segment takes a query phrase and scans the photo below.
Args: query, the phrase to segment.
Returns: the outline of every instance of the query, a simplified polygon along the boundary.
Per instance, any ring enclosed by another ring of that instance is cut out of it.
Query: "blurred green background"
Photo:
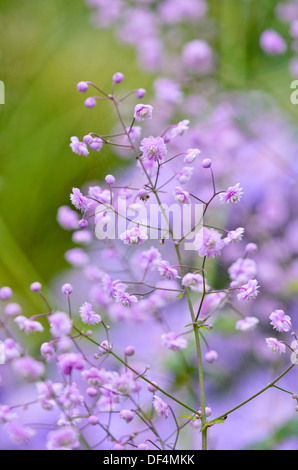
[[[40,308],[40,303],[27,289],[31,282],[37,280],[47,284],[56,273],[68,267],[63,254],[71,246],[69,233],[62,230],[55,221],[58,207],[69,202],[69,194],[73,186],[78,187],[88,180],[100,179],[108,172],[118,172],[125,162],[116,159],[106,148],[98,154],[92,153],[89,158],[78,157],[72,153],[69,147],[69,138],[73,135],[81,136],[92,130],[106,132],[112,129],[112,115],[106,105],[98,105],[94,110],[88,110],[82,105],[85,97],[76,91],[76,83],[81,80],[92,80],[105,89],[110,88],[112,74],[117,71],[123,72],[126,78],[124,88],[150,87],[154,77],[141,73],[136,63],[133,49],[118,44],[111,31],[95,29],[90,22],[90,11],[82,0],[52,0],[48,1],[28,0],[1,0],[0,12],[1,22],[0,80],[4,81],[6,88],[6,103],[0,107],[0,285],[11,285],[29,308],[35,309],[35,301]],[[290,79],[287,69],[287,55],[281,58],[267,58],[259,49],[259,35],[265,27],[277,25],[273,13],[277,0],[210,0],[210,7],[216,30],[214,46],[218,52],[219,76],[222,88],[261,88],[273,94],[281,106],[293,116],[298,112],[290,103]],[[286,26],[278,24],[279,30],[286,31]]]

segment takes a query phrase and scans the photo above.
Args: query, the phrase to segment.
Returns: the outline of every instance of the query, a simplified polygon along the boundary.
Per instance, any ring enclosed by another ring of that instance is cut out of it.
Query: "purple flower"
[[[201,40],[193,40],[185,45],[182,54],[182,58],[183,62],[187,68],[198,73],[199,75],[203,75],[207,74],[211,72],[213,67],[213,52],[211,48],[205,41]]]
[[[72,450],[80,447],[78,430],[72,426],[63,426],[56,430],[49,433],[48,436],[47,446],[47,450]]]
[[[28,442],[35,435],[35,431],[31,428],[28,426],[24,426],[16,421],[12,421],[12,422],[7,423],[6,428],[11,439],[15,442],[19,444]]]
[[[248,316],[243,319],[238,321],[236,324],[236,328],[237,330],[246,331],[250,331],[254,329],[257,325],[259,322],[259,321],[256,317]]]
[[[158,99],[167,103],[171,105],[172,104],[174,105],[179,103],[182,101],[183,95],[179,83],[173,80],[165,78],[158,78],[154,84],[155,90],[155,94]]]
[[[235,281],[241,285],[242,284],[249,281],[251,279],[256,276],[257,270],[257,269],[255,261],[251,259],[245,258],[239,258],[228,268],[228,272],[231,280]]]
[[[17,417],[17,415],[13,412],[9,406],[0,404],[0,424],[4,424],[10,421],[12,421],[16,419]]]
[[[118,72],[114,74],[112,78],[113,82],[118,84],[121,83],[124,79],[124,75],[120,72]]]
[[[178,180],[180,184],[184,184],[187,182],[191,179],[194,168],[192,167],[183,167],[181,171],[178,174],[177,172],[176,179]]]
[[[84,142],[80,142],[78,138],[79,137],[74,136],[70,139],[71,141],[70,146],[73,152],[77,154],[78,155],[88,156],[89,152],[87,146]]]
[[[67,314],[63,312],[57,312],[49,316],[50,329],[51,333],[54,338],[61,338],[65,336],[69,335],[72,329],[72,322]]]
[[[65,258],[71,265],[80,267],[85,265],[89,263],[89,256],[80,248],[75,248],[68,250],[65,254]]]
[[[70,375],[71,373],[74,369],[78,370],[82,370],[84,367],[84,359],[82,355],[83,354],[70,352],[71,353],[66,353],[59,356],[58,361],[58,366],[61,372],[65,375]]]
[[[207,362],[212,363],[217,360],[218,360],[218,354],[217,352],[213,350],[209,350],[205,355],[205,358]]]
[[[239,301],[246,301],[256,298],[258,294],[258,288],[259,290],[258,281],[256,280],[249,280],[247,284],[241,286],[241,293],[237,294],[237,297]]]
[[[61,227],[67,230],[73,230],[78,228],[79,216],[77,212],[73,210],[69,207],[64,205],[59,208],[57,214],[57,220]]]
[[[221,234],[212,228],[203,227],[196,235],[195,239],[194,244],[200,256],[203,257],[205,256],[213,258],[221,253],[221,250],[224,248],[225,244],[222,238]]]
[[[148,238],[146,231],[144,228],[135,226],[137,227],[135,227],[126,231],[120,235],[120,239],[126,244],[131,246],[138,245],[146,241]]]
[[[16,317],[14,321],[19,325],[20,329],[24,331],[27,335],[31,333],[38,332],[43,332],[44,330],[43,326],[39,322],[30,320],[24,316],[21,315]]]
[[[143,121],[143,120],[152,118],[152,115],[153,107],[150,105],[139,104],[135,106],[134,113],[134,117],[137,122]]]
[[[229,231],[228,234],[224,240],[224,242],[226,245],[234,243],[237,243],[242,240],[242,239],[244,232],[244,228],[240,227],[237,228],[237,229],[233,231]]]
[[[84,302],[80,308],[80,315],[83,322],[89,324],[94,325],[101,322],[102,321],[101,316],[95,313],[91,304],[87,302]]]
[[[277,338],[266,338],[266,342],[269,348],[270,349],[274,352],[281,353],[279,354],[284,353],[286,352],[286,348],[285,344],[284,344],[276,339]]]
[[[240,200],[243,193],[242,188],[240,188],[240,183],[237,183],[235,186],[227,188],[229,189],[220,195],[220,201],[224,203],[224,202],[229,203],[236,203]]]
[[[198,292],[203,292],[204,283],[203,278],[200,274],[194,273],[188,273],[183,277],[182,281],[182,285],[188,287],[192,290]],[[210,287],[207,284],[206,287]]]
[[[184,163],[191,163],[196,160],[197,156],[202,152],[198,149],[194,149],[190,148],[191,149],[188,149],[185,157],[184,158]]]
[[[86,81],[82,81],[77,84],[77,90],[82,93],[85,93],[88,89],[88,83],[84,82]]]
[[[178,272],[175,268],[171,267],[169,262],[166,260],[162,260],[159,262],[158,269],[158,270],[161,275],[162,276],[169,280],[174,279],[178,277]]]
[[[173,194],[175,197],[176,202],[183,204],[190,204],[191,202],[189,193],[185,191],[183,191],[181,187],[175,187],[173,191]]]
[[[127,423],[131,422],[133,420],[134,416],[132,411],[130,410],[124,409],[120,411],[120,418],[124,419],[126,422]]]
[[[4,315],[11,317],[21,314],[22,310],[21,306],[17,303],[11,302],[6,305],[3,310]]]
[[[116,302],[121,304],[121,305],[125,307],[129,307],[133,305],[135,303],[137,303],[137,299],[136,296],[129,294],[122,290],[117,290],[114,295]]]
[[[158,137],[154,138],[155,137],[151,136],[147,138],[144,138],[141,142],[140,151],[141,149],[143,159],[146,159],[156,161],[161,161],[166,157],[167,153],[167,149],[163,138],[162,137]]]
[[[90,200],[85,197],[78,188],[73,188],[70,197],[72,203],[75,207],[83,212],[89,209],[91,203]]]
[[[291,320],[290,316],[286,315],[285,314],[283,310],[276,310],[270,314],[269,318],[271,321],[270,325],[271,324],[277,331],[282,332],[286,332],[290,331],[291,327]]]
[[[283,54],[287,49],[287,45],[285,41],[280,34],[275,31],[272,29],[266,29],[262,34],[260,38],[260,45],[264,52],[265,52],[270,55],[276,55]]]
[[[29,381],[33,381],[39,378],[44,374],[45,368],[43,363],[36,360],[29,356],[24,356],[14,360],[13,363],[13,368],[16,373],[22,378]]]
[[[5,287],[0,288],[0,299],[4,301],[9,300],[11,298],[12,294],[12,289],[9,287],[5,286]]]
[[[153,399],[153,403],[154,409],[155,411],[158,416],[163,416],[164,418],[168,418],[170,413],[169,407],[159,396],[155,395]]]
[[[182,350],[186,348],[187,346],[187,340],[182,337],[178,335],[177,336],[174,332],[171,332],[164,334],[161,336],[162,342],[167,348],[174,350]]]

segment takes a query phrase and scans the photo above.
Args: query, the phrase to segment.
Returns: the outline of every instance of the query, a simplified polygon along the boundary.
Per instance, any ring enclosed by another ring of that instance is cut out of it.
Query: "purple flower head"
[[[53,431],[48,434],[47,450],[72,450],[77,448],[80,446],[79,439],[79,434],[77,429],[72,426],[68,425],[69,426],[63,426],[58,429]]]
[[[259,322],[259,321],[256,317],[248,316],[243,319],[238,321],[236,324],[236,328],[237,330],[246,331],[250,331],[254,329],[256,329],[255,328]]]
[[[158,78],[154,84],[155,90],[155,94],[157,99],[165,102],[171,105],[173,105],[181,103],[183,96],[180,85],[179,83],[173,80],[165,78]]]
[[[52,361],[55,357],[55,350],[53,346],[49,343],[46,342],[42,344],[40,350],[41,354],[48,362]]]
[[[208,159],[204,159],[202,162],[202,166],[205,170],[206,169],[210,168],[212,164],[212,160],[207,158]]]
[[[70,375],[71,373],[74,369],[78,370],[82,370],[84,367],[84,361],[85,363],[83,356],[81,355],[83,354],[70,352],[71,353],[66,353],[59,356],[58,361],[58,366],[61,372],[65,375]]]
[[[151,119],[152,117],[153,107],[150,105],[139,104],[135,106],[134,113],[134,117],[137,122],[140,122],[147,119]]]
[[[89,155],[89,152],[86,143],[82,142],[80,142],[78,138],[76,136],[72,136],[70,140],[71,140],[70,146],[73,152],[77,154],[77,155],[81,155],[85,156],[85,157]]]
[[[269,318],[271,321],[270,325],[271,324],[277,331],[282,332],[286,332],[290,331],[291,327],[291,320],[290,316],[286,315],[283,310],[276,310],[270,314]]]
[[[101,322],[102,321],[101,316],[95,313],[91,304],[87,302],[84,302],[80,308],[80,315],[82,319],[83,323],[94,325]]]
[[[26,443],[31,439],[33,438],[36,432],[30,427],[29,426],[25,426],[16,421],[11,421],[7,423],[6,428],[11,439],[18,444],[21,444]]]
[[[181,187],[177,187],[173,189],[173,194],[175,197],[176,202],[183,204],[190,204],[191,202],[189,193],[185,191],[183,191]]]
[[[164,140],[167,144],[169,142],[176,137],[184,135],[189,129],[189,125],[190,121],[188,120],[182,120],[184,121],[180,121],[178,124],[171,126],[171,127],[166,133],[164,136]]]
[[[178,277],[178,272],[175,268],[171,267],[169,262],[166,260],[161,260],[158,265],[158,270],[161,275],[162,276],[169,280],[174,279]]]
[[[127,424],[133,420],[134,416],[133,412],[130,410],[124,409],[120,411],[120,418],[125,420]]]
[[[137,299],[136,296],[129,294],[122,290],[117,290],[114,295],[116,302],[120,304],[125,307],[130,307],[134,304],[137,303]]]
[[[89,209],[91,203],[90,200],[85,197],[78,188],[73,188],[70,197],[72,203],[75,207],[83,212]]]
[[[221,253],[221,250],[224,248],[225,244],[222,238],[221,234],[212,228],[203,227],[203,232],[201,231],[197,233],[195,239],[194,244],[200,256],[203,257],[205,256],[213,258]]]
[[[69,335],[72,329],[72,322],[67,314],[63,312],[55,312],[54,314],[50,315],[48,319],[49,319],[50,329],[51,333],[54,338],[61,338],[65,336]]]
[[[241,301],[248,301],[257,297],[258,293],[259,286],[257,280],[249,280],[247,284],[243,285],[240,289],[241,289],[241,291],[237,296],[238,300]]]
[[[153,399],[153,403],[154,409],[157,415],[160,416],[164,417],[166,420],[169,416],[170,412],[169,407],[159,396],[155,395]]]
[[[11,302],[13,303],[9,303],[4,307],[3,312],[5,316],[11,317],[16,316],[21,314],[22,310],[21,306],[17,303]]]
[[[38,332],[43,332],[44,330],[43,326],[39,322],[35,321],[29,319],[24,316],[17,316],[14,321],[18,324],[20,329],[24,331],[27,335],[31,333]]]
[[[245,258],[239,258],[228,268],[228,272],[231,280],[236,282],[241,285],[242,284],[249,281],[250,279],[254,278],[257,272],[257,267],[255,261],[251,259]]]
[[[111,185],[115,183],[115,178],[114,176],[109,174],[109,176],[108,174],[105,178],[105,182],[109,185]]]
[[[194,168],[192,167],[183,167],[181,171],[177,173],[176,178],[179,182],[180,184],[184,184],[188,182],[191,178],[193,173]]]
[[[266,29],[262,34],[260,38],[260,45],[264,52],[270,55],[276,55],[283,54],[287,49],[287,45],[285,41],[280,34],[275,31],[272,29]]]
[[[120,235],[120,239],[126,244],[131,246],[138,245],[146,241],[148,238],[146,231],[146,229],[142,227],[135,226],[135,227],[131,229],[126,231]]]
[[[87,108],[92,108],[96,106],[96,99],[92,97],[90,97],[86,99],[84,103]]]
[[[229,187],[227,191],[221,194],[220,195],[220,201],[224,203],[224,202],[229,203],[236,203],[240,200],[243,193],[242,188],[240,188],[240,184],[238,182],[235,186],[231,187]]]
[[[85,93],[88,89],[88,83],[84,82],[86,81],[82,81],[77,84],[77,90],[82,93]]]
[[[224,242],[226,245],[234,243],[237,243],[242,240],[242,239],[244,232],[244,228],[240,227],[233,231],[229,231],[228,234],[224,240]]]
[[[65,258],[71,265],[80,267],[85,265],[89,263],[89,256],[80,248],[75,248],[68,250],[65,254]]]
[[[136,94],[137,98],[141,99],[142,98],[145,96],[146,92],[147,91],[143,88],[140,88],[136,90]]]
[[[71,209],[70,207],[66,206],[62,206],[58,209],[57,216],[57,220],[61,227],[65,229],[66,230],[73,230],[78,228],[79,218],[79,217],[78,213]]]
[[[29,381],[34,381],[44,375],[45,368],[43,363],[36,360],[29,356],[23,356],[23,357],[13,360],[13,368],[16,373],[23,379]]]
[[[186,339],[181,336],[177,335],[173,332],[168,332],[170,333],[163,334],[161,338],[162,339],[162,343],[168,348],[174,350],[182,350],[186,348],[187,347],[187,343]]]
[[[209,350],[205,355],[205,358],[207,362],[212,363],[217,360],[218,360],[218,354],[217,352],[213,350]]]
[[[144,138],[141,142],[141,144],[140,149],[142,153],[142,158],[145,159],[156,161],[161,161],[165,158],[167,154],[167,150],[166,145],[162,137],[158,137],[154,138],[155,137],[151,136],[147,138]]]
[[[30,286],[30,290],[33,292],[37,292],[41,291],[42,287],[41,283],[37,282],[33,282]]]
[[[63,294],[67,296],[71,294],[73,290],[73,288],[71,284],[70,283],[66,283],[62,286],[61,290]]]
[[[211,72],[213,68],[213,52],[211,48],[205,41],[201,40],[193,40],[185,45],[182,54],[182,59],[185,66],[192,71],[194,71],[200,75],[205,75]]]
[[[17,417],[17,415],[13,412],[9,406],[0,404],[0,424],[4,424],[11,421],[15,420]]]
[[[185,157],[184,158],[184,163],[191,163],[196,160],[197,156],[202,152],[198,149],[188,149]]]
[[[9,300],[11,298],[12,294],[12,289],[9,287],[5,286],[5,287],[0,288],[0,299],[4,301]]]
[[[183,277],[182,281],[182,285],[186,287],[188,287],[192,290],[198,292],[203,292],[204,286],[204,283],[203,278],[200,274],[196,273],[188,273]],[[206,286],[205,282],[205,287],[208,287],[210,286]]]
[[[275,338],[266,338],[266,342],[269,348],[270,349],[274,352],[279,353],[284,353],[286,352],[286,348],[285,344],[279,341]]]
[[[99,137],[94,137],[90,143],[89,142],[89,146],[92,150],[96,151],[100,151],[102,149],[103,145],[103,140]]]
[[[112,78],[113,82],[118,84],[121,83],[124,79],[124,75],[120,72],[118,72],[114,74]]]

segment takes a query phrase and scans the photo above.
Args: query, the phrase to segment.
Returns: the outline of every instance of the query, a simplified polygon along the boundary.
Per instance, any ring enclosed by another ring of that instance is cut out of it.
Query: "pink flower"
[[[4,424],[10,421],[16,420],[17,416],[16,414],[12,412],[10,407],[6,405],[1,405],[0,403],[0,424]]]
[[[250,331],[254,329],[257,325],[259,322],[259,321],[256,317],[250,316],[248,316],[243,319],[238,321],[236,324],[236,328],[237,330],[246,331]]]
[[[197,233],[195,239],[194,244],[200,256],[203,257],[205,256],[213,258],[221,253],[221,250],[224,248],[225,244],[220,233],[215,230],[216,229],[203,227],[201,231]]]
[[[89,209],[91,203],[81,192],[78,188],[73,188],[70,197],[72,203],[75,207],[83,212]]]
[[[167,348],[174,350],[182,350],[186,348],[187,346],[187,342],[184,338],[180,336],[175,334],[174,332],[170,332],[161,336],[162,342]]]
[[[276,339],[277,338],[266,338],[266,342],[268,346],[273,352],[284,353],[286,352],[286,348],[285,344],[284,344]]]
[[[203,278],[200,274],[196,273],[188,273],[183,277],[182,281],[182,285],[188,287],[192,290],[198,292],[203,292],[203,288],[204,284]],[[206,287],[210,287],[207,284]]]
[[[134,113],[134,117],[137,122],[143,121],[143,120],[152,118],[152,115],[153,107],[150,105],[139,104],[135,106]]]
[[[80,444],[79,439],[78,430],[72,426],[62,426],[61,428],[56,430],[49,433],[48,438],[47,446],[47,450],[72,450],[78,448]]]
[[[126,422],[127,423],[131,422],[133,420],[134,416],[131,410],[124,409],[120,411],[120,418],[124,419]]]
[[[228,272],[231,280],[236,282],[240,284],[247,282],[255,276],[257,272],[257,269],[255,261],[251,259],[245,258],[246,259],[240,258],[239,258],[228,268]]]
[[[148,238],[146,231],[146,229],[142,227],[135,226],[135,227],[129,230],[127,230],[120,235],[120,239],[126,244],[131,246],[136,245],[138,245],[146,241]]]
[[[270,55],[276,55],[283,54],[287,49],[287,45],[285,41],[279,33],[272,29],[266,29],[262,34],[260,38],[260,45],[264,52],[265,52]]]
[[[183,191],[181,187],[177,187],[173,189],[173,194],[175,197],[176,202],[184,204],[190,204],[191,202],[189,193],[185,191]]]
[[[70,146],[73,152],[79,155],[88,156],[89,152],[87,146],[84,142],[80,142],[78,138],[78,137],[75,136],[70,138],[71,141]]]
[[[8,432],[9,435],[13,441],[19,444],[27,442],[35,435],[35,431],[33,429],[28,426],[24,426],[17,422],[16,421],[12,421],[12,422],[7,423],[6,428]]]
[[[43,326],[39,322],[30,320],[24,316],[17,316],[14,321],[19,325],[20,329],[24,331],[27,335],[28,334],[36,332],[43,332],[44,330]]]
[[[64,375],[70,375],[73,369],[82,370],[84,367],[84,359],[81,353],[74,353],[70,352],[72,353],[66,353],[59,356],[58,361],[58,366],[61,371]]]
[[[187,150],[187,153],[185,157],[184,158],[184,163],[191,163],[196,160],[197,156],[202,152],[198,149],[193,149],[191,148]]]
[[[217,352],[213,350],[209,350],[205,355],[205,358],[207,362],[212,363],[217,360],[218,360],[218,354]]]
[[[81,248],[72,248],[74,249],[67,250],[65,254],[65,258],[71,265],[80,267],[85,265],[89,263],[89,258],[88,254],[84,252]]]
[[[178,174],[177,172],[176,179],[178,180],[180,184],[184,184],[187,182],[191,179],[194,168],[192,167],[183,167],[181,171]]]
[[[171,267],[169,262],[165,260],[161,260],[159,263],[158,268],[158,270],[161,275],[162,276],[169,280],[174,279],[178,277],[178,272],[175,268]]]
[[[51,329],[51,333],[54,338],[60,338],[69,335],[72,329],[72,322],[67,314],[63,312],[57,312],[53,314],[48,317]]]
[[[117,290],[114,295],[116,302],[120,304],[125,307],[129,307],[133,305],[135,303],[137,303],[137,299],[136,296],[132,295],[127,293],[122,290]]]
[[[240,183],[237,183],[235,186],[227,188],[229,189],[223,193],[220,194],[220,201],[224,203],[224,202],[229,203],[236,203],[240,200],[243,193],[242,188],[240,188]]]
[[[225,239],[224,237],[224,242],[226,245],[234,243],[237,243],[242,240],[242,239],[244,232],[244,228],[240,227],[236,229],[236,230],[228,232],[228,234]]]
[[[244,285],[240,288],[242,292],[236,295],[239,301],[243,301],[250,300],[257,297],[259,288],[257,280],[249,280],[247,284]]]
[[[288,332],[291,328],[291,320],[290,316],[286,315],[285,314],[283,310],[274,310],[276,311],[272,312],[269,318],[271,321],[270,325],[271,324],[277,331],[282,332]]]
[[[170,413],[169,407],[159,396],[155,395],[153,399],[153,404],[155,411],[158,416],[162,416],[166,418],[167,419]]]
[[[22,378],[29,381],[33,381],[40,377],[44,374],[45,368],[43,363],[36,360],[29,356],[24,356],[14,360],[13,363],[13,368],[16,373]]]
[[[47,342],[46,342],[42,344],[40,350],[42,356],[49,362],[53,360],[55,356],[55,351],[53,345]]]
[[[89,324],[94,325],[101,322],[102,321],[101,316],[95,313],[91,304],[87,302],[84,302],[80,308],[80,315],[82,319],[83,322]]]
[[[146,159],[156,161],[161,161],[165,158],[167,154],[167,150],[166,145],[163,138],[162,137],[158,137],[154,138],[155,137],[151,136],[150,137],[142,139],[140,149],[141,150],[143,159]]]
[[[67,206],[62,206],[58,209],[57,216],[57,220],[61,227],[65,229],[66,230],[73,230],[78,228],[79,218],[79,217],[78,213]]]

